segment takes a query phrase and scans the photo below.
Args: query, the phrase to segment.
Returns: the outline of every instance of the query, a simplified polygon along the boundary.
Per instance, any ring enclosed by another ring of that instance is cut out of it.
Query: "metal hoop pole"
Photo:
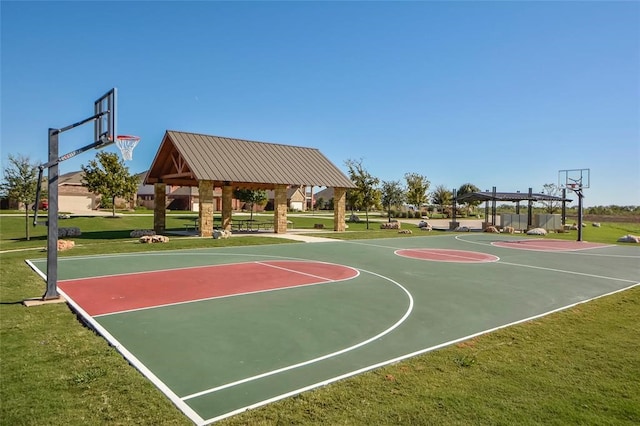
[[[578,195],[578,234],[577,239],[578,243],[583,241],[582,236],[583,212],[583,197],[582,190],[578,189],[573,191]]]
[[[58,223],[57,219],[58,209],[58,165],[59,131],[56,129],[49,129],[49,154],[48,181],[48,212],[47,265],[47,282],[46,291],[42,298],[44,300],[58,299],[60,296],[57,289],[57,268],[58,254],[57,250],[58,240]]]

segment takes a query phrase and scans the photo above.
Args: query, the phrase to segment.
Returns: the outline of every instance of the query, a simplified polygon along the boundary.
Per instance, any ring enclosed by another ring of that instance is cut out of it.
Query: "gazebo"
[[[274,233],[287,233],[287,189],[291,186],[324,186],[334,188],[334,231],[346,230],[345,219],[346,190],[355,186],[350,179],[323,155],[318,149],[280,144],[253,141],[185,132],[167,130],[165,134],[145,179],[145,184],[154,185],[154,232],[163,233],[166,226],[166,185],[198,187],[200,200],[199,213],[199,234],[204,237],[212,236],[214,227],[213,218],[213,188],[222,188],[222,230],[231,230],[232,201],[234,189],[274,190]]]

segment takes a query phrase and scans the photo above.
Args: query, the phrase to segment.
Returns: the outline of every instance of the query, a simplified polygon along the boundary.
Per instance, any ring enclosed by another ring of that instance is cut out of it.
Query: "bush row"
[[[398,218],[414,218],[421,219],[423,215],[423,213],[419,211],[397,211],[392,209],[390,212],[391,213],[391,217]]]

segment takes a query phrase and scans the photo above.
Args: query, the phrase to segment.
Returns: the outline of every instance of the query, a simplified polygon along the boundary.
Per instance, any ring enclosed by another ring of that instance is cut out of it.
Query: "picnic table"
[[[273,228],[273,221],[266,221],[255,219],[232,219],[232,229],[239,231],[259,231],[262,227],[262,229],[266,229]]]
[[[185,231],[193,230],[198,231],[199,229],[199,218],[195,218],[190,220],[192,221],[187,223],[185,225]]]

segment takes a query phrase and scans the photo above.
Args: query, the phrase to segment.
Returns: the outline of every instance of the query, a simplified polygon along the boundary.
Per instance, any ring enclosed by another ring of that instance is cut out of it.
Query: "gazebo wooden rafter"
[[[201,236],[207,237],[213,235],[213,188],[222,188],[222,229],[231,230],[232,199],[234,190],[238,188],[257,190],[274,190],[274,233],[287,233],[287,188],[294,185],[333,187],[335,191],[334,202],[334,231],[345,231],[345,209],[346,189],[355,187],[353,183],[317,149],[286,145],[167,130],[145,179],[145,184],[154,185],[155,200],[154,219],[154,230],[158,233],[164,232],[166,225],[166,185],[198,187],[200,196],[199,218],[200,224],[199,231]]]

